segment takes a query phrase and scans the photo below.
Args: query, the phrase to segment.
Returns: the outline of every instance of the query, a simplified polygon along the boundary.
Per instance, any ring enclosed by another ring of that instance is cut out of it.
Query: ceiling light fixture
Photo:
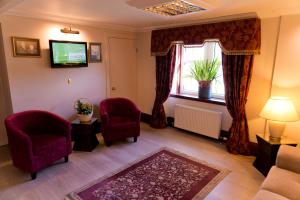
[[[172,0],[168,2],[167,2],[157,5],[144,8],[142,9],[145,11],[151,12],[157,14],[168,16],[175,16],[185,14],[207,10],[199,6],[195,5],[192,4],[183,0]]]
[[[62,34],[63,33],[70,34],[80,34],[80,32],[76,30],[72,30],[70,26],[69,28],[65,28],[61,29]]]

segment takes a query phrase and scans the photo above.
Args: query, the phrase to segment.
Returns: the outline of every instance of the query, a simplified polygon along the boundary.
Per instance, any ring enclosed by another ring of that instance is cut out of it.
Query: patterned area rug
[[[145,199],[168,200],[166,199],[175,200],[204,199],[209,193],[220,181],[224,179],[229,172],[228,170],[221,169],[201,161],[199,161],[186,155],[167,148],[164,148],[147,156],[142,159],[131,164],[125,168],[107,176],[103,177],[84,187],[66,196],[65,200],[118,200],[125,199],[136,200]]]

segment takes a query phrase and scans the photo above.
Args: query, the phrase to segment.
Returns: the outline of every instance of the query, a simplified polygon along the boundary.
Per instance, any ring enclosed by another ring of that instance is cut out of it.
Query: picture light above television
[[[50,53],[51,65],[52,68],[59,68],[80,67],[87,67],[88,65],[87,48],[87,44],[86,42],[64,41],[53,40],[49,40]]]

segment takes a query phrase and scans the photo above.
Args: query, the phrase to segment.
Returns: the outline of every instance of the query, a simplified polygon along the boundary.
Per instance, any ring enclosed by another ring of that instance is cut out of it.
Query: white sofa
[[[282,145],[279,150],[276,161],[276,165],[272,167],[262,185],[259,191],[254,198],[254,200],[300,200],[300,148],[293,147],[285,145]]]

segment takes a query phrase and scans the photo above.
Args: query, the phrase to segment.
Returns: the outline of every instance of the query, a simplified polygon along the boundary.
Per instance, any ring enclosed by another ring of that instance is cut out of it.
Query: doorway
[[[136,47],[136,40],[132,39],[122,38],[109,38],[109,67],[110,89],[110,97],[124,97],[136,102],[137,98],[137,71],[136,56],[137,52]]]

